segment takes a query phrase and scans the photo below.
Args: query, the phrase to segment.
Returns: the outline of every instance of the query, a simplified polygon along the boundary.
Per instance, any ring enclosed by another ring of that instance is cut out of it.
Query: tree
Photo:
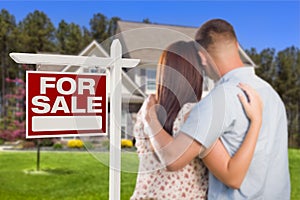
[[[68,29],[68,25],[63,19],[59,24],[55,34],[57,40],[57,44],[59,52],[63,54],[67,51],[67,44],[66,44],[67,42],[65,41],[68,36],[67,35],[69,30]]]
[[[275,70],[274,63],[275,49],[274,49],[266,48],[268,49],[264,49],[260,54],[260,56],[261,58],[259,67],[257,69],[257,73],[260,74],[261,77],[272,85],[273,83]]]
[[[28,52],[34,53],[39,52],[51,52],[55,51],[54,38],[55,40],[55,29],[51,21],[44,12],[37,11],[37,10],[32,13],[29,13],[24,20],[20,22],[18,27],[19,27],[20,36],[23,51]]]
[[[263,50],[259,53],[258,54],[255,48],[251,48],[250,50],[246,50],[246,53],[250,56],[254,63],[255,63],[258,65],[256,69],[255,70],[257,75],[259,76],[270,84],[273,85],[273,82],[275,70],[274,61],[275,57],[275,49],[272,49],[268,48]]]
[[[109,20],[107,33],[109,37],[110,37],[116,34],[117,26],[117,22],[121,19],[118,17],[113,17]]]
[[[94,14],[93,18],[90,20],[90,24],[91,34],[93,38],[97,41],[101,43],[103,41],[108,38],[107,29],[107,23],[108,25],[107,19],[103,14],[99,13],[98,14]]]
[[[276,55],[274,49],[264,49],[258,54],[254,48],[245,51],[258,66],[256,69],[256,74],[268,82],[269,82],[278,93],[282,99],[285,105],[287,114],[288,121],[289,141],[289,146],[295,146],[299,147],[300,143],[300,77],[300,52],[298,48],[293,47],[289,47],[284,50],[279,52]]]
[[[58,44],[57,45],[60,53],[65,54],[78,54],[78,53],[83,47],[83,37],[81,29],[79,26],[73,23],[67,24],[63,19],[59,24],[58,28],[56,31],[56,36]]]
[[[82,43],[83,47],[85,47],[92,42],[93,39],[92,38],[90,31],[85,27],[83,27],[83,34]]]
[[[15,17],[10,14],[7,10],[3,9],[2,9],[0,13],[0,48],[1,50],[0,55],[1,75],[0,79],[1,89],[0,101],[1,105],[1,117],[2,117],[6,116],[7,112],[6,108],[5,110],[5,106],[7,103],[7,99],[5,98],[6,92],[6,83],[5,78],[9,76],[10,69],[7,69],[11,62],[8,56],[9,52],[10,53],[14,46],[14,39],[13,37],[16,26]],[[6,125],[4,122],[4,127],[6,127]]]
[[[5,80],[6,81],[8,85],[12,85],[12,89],[8,91],[4,98],[7,100],[5,105],[6,115],[2,117],[1,121],[0,122],[0,139],[5,140],[10,140],[8,141],[19,139],[24,139],[25,137],[25,114],[24,110],[25,106],[25,84],[23,80],[19,78],[11,79],[7,77]]]
[[[151,24],[151,22],[149,18],[145,18],[145,20],[144,18],[142,22],[147,24]]]
[[[300,140],[299,117],[300,95],[299,78],[299,71],[300,66],[299,61],[299,48],[291,47],[279,52],[278,53],[276,59],[276,77],[274,81],[274,86],[280,95],[284,102],[286,107],[287,112],[289,135],[289,142],[290,146],[296,146],[300,145]]]

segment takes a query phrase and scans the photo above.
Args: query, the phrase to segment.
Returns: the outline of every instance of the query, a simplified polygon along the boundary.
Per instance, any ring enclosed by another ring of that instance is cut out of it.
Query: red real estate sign
[[[106,135],[107,122],[106,124],[107,108],[106,79],[106,75],[92,74],[53,73],[28,71],[26,74],[27,97],[26,102],[26,120],[27,124],[26,129],[26,138],[41,138],[54,137],[77,136],[89,136]]]

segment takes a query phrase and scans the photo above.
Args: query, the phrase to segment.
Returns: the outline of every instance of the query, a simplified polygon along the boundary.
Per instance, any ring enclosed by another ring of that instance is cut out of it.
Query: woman
[[[165,130],[175,136],[178,132],[181,126],[194,105],[199,101],[202,95],[202,85],[203,79],[201,73],[201,61],[196,50],[193,42],[186,42],[180,41],[169,46],[162,54],[158,65],[157,76],[157,88],[156,97],[157,101],[160,106],[158,110],[158,117]],[[139,172],[134,193],[130,200],[139,199],[206,199],[206,195],[208,184],[207,169],[199,158],[195,158],[190,163],[180,170],[175,172],[169,172],[164,168],[164,164],[160,163],[153,151],[149,140],[144,132],[144,128],[141,117],[139,112],[134,130],[134,134],[136,138],[136,146],[140,161]],[[254,131],[251,128],[251,133],[246,134],[254,134],[258,135],[258,131]],[[224,152],[229,160],[231,159],[223,146]],[[218,147],[222,145],[221,142],[217,142]],[[241,173],[239,176],[243,177],[246,175]],[[252,116],[250,111],[248,117]],[[240,163],[244,160],[238,160]]]

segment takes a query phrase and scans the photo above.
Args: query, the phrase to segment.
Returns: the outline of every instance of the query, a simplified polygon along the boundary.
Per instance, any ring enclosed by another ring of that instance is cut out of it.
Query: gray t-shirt
[[[213,90],[194,107],[187,120],[181,129],[181,131],[192,137],[208,149],[219,137],[231,156],[233,156],[241,145],[249,127],[249,122],[237,95],[243,91],[236,86],[241,82],[248,84],[258,91],[264,103],[263,118],[262,128],[261,129],[253,158],[248,171],[242,184],[239,190],[232,189],[226,186],[210,173],[209,178],[209,184],[208,199],[261,199],[268,200],[279,199],[281,200],[290,199],[290,178],[288,164],[288,151],[287,140],[288,136],[287,129],[287,122],[285,108],[279,96],[270,85],[255,75],[253,68],[246,66],[230,71],[221,78]]]

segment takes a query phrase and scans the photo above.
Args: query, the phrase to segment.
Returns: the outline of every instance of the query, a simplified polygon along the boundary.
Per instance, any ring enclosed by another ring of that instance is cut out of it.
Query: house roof
[[[156,67],[156,64],[163,49],[164,49],[172,43],[181,40],[185,41],[189,41],[193,40],[197,30],[197,27],[175,26],[171,25],[153,24],[149,24],[137,22],[122,21],[118,21],[117,32],[115,38],[119,39],[122,45],[124,55],[122,56],[127,57],[141,59],[141,64],[150,63],[154,63],[153,67]],[[240,46],[240,54],[243,61],[246,64],[254,66],[254,63],[244,51]]]

